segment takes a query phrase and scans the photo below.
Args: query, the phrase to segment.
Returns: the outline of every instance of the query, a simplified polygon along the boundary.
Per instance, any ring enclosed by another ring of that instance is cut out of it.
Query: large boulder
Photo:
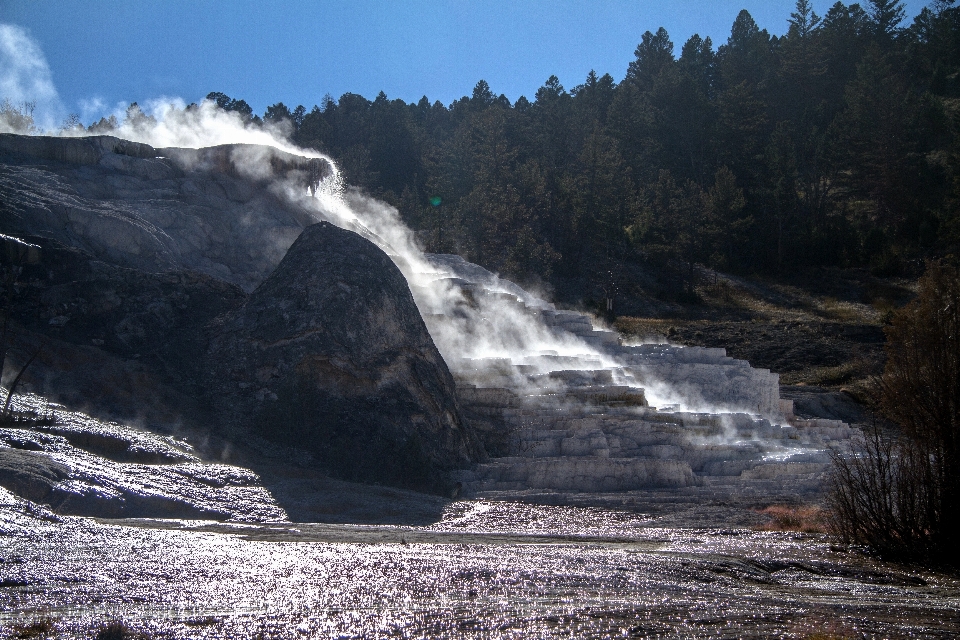
[[[474,437],[462,424],[455,398],[454,383],[423,322],[402,273],[382,250],[358,235],[323,222],[306,228],[273,273],[250,295],[245,304],[221,318],[213,329],[205,367],[210,401],[225,426],[309,451],[328,473],[347,480],[382,483],[420,489],[446,490],[448,470],[469,465],[481,453]]]

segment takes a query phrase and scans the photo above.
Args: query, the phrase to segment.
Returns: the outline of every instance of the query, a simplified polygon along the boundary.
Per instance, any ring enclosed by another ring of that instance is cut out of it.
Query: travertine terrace
[[[509,357],[448,359],[457,381],[460,403],[483,437],[491,459],[459,475],[465,495],[505,498],[522,495],[529,499],[562,500],[572,494],[622,494],[617,500],[658,498],[667,501],[714,500],[741,503],[797,498],[817,498],[830,461],[830,448],[844,448],[856,430],[839,421],[795,418],[790,400],[780,400],[778,375],[726,356],[724,350],[659,344],[623,345],[617,333],[596,327],[590,315],[559,310],[514,285],[454,256],[426,256],[443,279],[460,289],[474,307],[488,314],[506,306],[529,322],[547,328],[568,350],[572,338],[583,348],[580,354],[559,355],[552,351],[520,352]],[[442,331],[443,316],[425,314],[432,331]]]

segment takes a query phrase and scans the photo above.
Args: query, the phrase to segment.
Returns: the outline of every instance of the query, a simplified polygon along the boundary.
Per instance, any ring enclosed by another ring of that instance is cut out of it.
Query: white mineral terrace
[[[726,356],[725,350],[660,344],[623,345],[619,334],[597,326],[588,314],[562,309],[458,255],[421,253],[395,213],[357,200],[329,198],[318,191],[323,218],[364,235],[388,253],[404,274],[431,335],[456,380],[460,407],[484,440],[491,458],[459,476],[464,496],[511,498],[522,492],[550,500],[554,494],[595,494],[658,490],[666,500],[768,500],[819,495],[830,463],[830,450],[846,451],[857,430],[839,421],[796,419],[791,402],[780,400],[778,375]]]
[[[480,268],[453,256],[426,256],[440,273],[437,277],[461,290],[482,319],[473,324],[491,323],[485,331],[498,330],[497,322],[527,323],[524,334],[553,335],[558,348],[543,350],[543,339],[515,341],[510,351],[489,357],[446,357],[457,382],[459,400],[468,414],[491,426],[485,431],[503,444],[497,456],[458,476],[466,496],[507,498],[520,492],[530,494],[610,493],[657,489],[672,500],[756,500],[817,495],[830,464],[830,449],[846,450],[856,430],[837,420],[800,420],[793,415],[792,402],[779,399],[779,375],[726,356],[725,350],[664,344],[622,345],[618,333],[597,328],[589,315],[561,310]],[[449,314],[424,313],[427,324],[442,346]],[[423,309],[423,289],[412,288]]]

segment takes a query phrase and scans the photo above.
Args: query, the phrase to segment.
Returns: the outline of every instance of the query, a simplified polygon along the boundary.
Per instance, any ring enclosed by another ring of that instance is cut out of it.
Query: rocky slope
[[[284,458],[345,478],[447,492],[453,479],[467,495],[558,502],[600,500],[610,504],[737,502],[746,505],[785,499],[817,499],[829,461],[828,449],[846,447],[856,432],[838,420],[815,415],[795,417],[790,401],[781,401],[778,375],[727,356],[723,349],[687,348],[669,344],[622,345],[620,336],[584,314],[563,310],[456,256],[425,256],[405,241],[387,209],[354,193],[326,207],[306,198],[324,172],[318,161],[242,145],[196,150],[155,149],[104,137],[75,140],[7,138],[0,139],[0,231],[37,244],[43,258],[25,269],[14,307],[18,326],[14,357],[21,363],[42,343],[44,353],[30,372],[34,390],[70,402],[142,413],[151,428],[184,420],[201,427],[219,423],[225,444],[205,450],[227,461],[231,441],[272,457],[274,470]],[[795,396],[806,411],[824,399]],[[358,233],[327,224],[308,226],[319,215]]]
[[[118,266],[95,259],[90,253],[41,237],[26,237],[37,247],[38,261],[21,266],[10,311],[18,325],[10,355],[15,363],[22,363],[39,348],[43,347],[24,378],[24,387],[71,406],[90,407],[97,414],[141,419],[151,423],[175,423],[181,419],[200,418],[202,355],[207,346],[207,323],[242,303],[246,296],[238,287],[194,271],[149,272]],[[0,241],[5,250],[16,242],[9,237]],[[9,252],[5,252],[4,266],[9,268]]]
[[[100,261],[151,272],[187,269],[202,272],[251,292],[276,265],[304,227],[315,221],[311,212],[286,195],[288,190],[305,191],[330,171],[326,161],[296,157],[266,146],[228,145],[204,149],[158,149],[108,136],[57,138],[0,134],[0,210],[4,233],[17,236],[41,236],[87,252]]]
[[[56,514],[104,517],[153,517],[255,521],[285,520],[288,514],[264,486],[260,476],[248,468],[214,461],[204,461],[200,453],[181,436],[164,435],[118,423],[99,421],[81,413],[50,405],[40,397],[29,394],[18,396],[14,406],[21,411],[39,411],[54,419],[52,424],[34,424],[0,421],[0,486],[23,498],[53,510]]]
[[[258,147],[231,146],[197,150],[157,150],[112,138],[54,139],[2,136],[0,140],[0,229],[4,275],[19,271],[16,286],[4,295],[4,309],[14,321],[5,383],[9,385],[15,369],[40,350],[21,387],[97,414],[134,418],[156,430],[176,429],[183,422],[196,434],[211,430],[249,450],[282,456],[283,446],[297,449],[297,461],[335,476],[446,492],[448,471],[479,457],[477,445],[461,422],[450,375],[423,325],[402,275],[379,248],[355,234],[326,224],[310,227],[311,213],[283,194],[284,189],[315,187],[324,169],[314,161]],[[298,249],[274,271],[288,247],[303,232]],[[24,262],[18,250],[28,244],[37,255]],[[223,457],[230,446],[204,452]],[[250,296],[243,291],[264,284]]]

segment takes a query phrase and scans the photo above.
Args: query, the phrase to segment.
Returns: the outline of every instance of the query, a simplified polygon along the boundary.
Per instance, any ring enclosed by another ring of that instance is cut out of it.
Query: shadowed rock
[[[88,253],[44,238],[31,237],[39,252],[37,263],[24,265],[19,275],[17,293],[9,313],[15,324],[10,333],[6,385],[32,353],[41,351],[23,376],[21,390],[41,392],[49,399],[77,407],[87,407],[93,414],[122,418],[141,418],[150,422],[173,423],[198,416],[195,400],[203,395],[200,386],[202,357],[207,345],[206,325],[214,318],[243,303],[247,296],[237,287],[200,273],[187,271],[152,273],[112,265],[96,260]],[[7,267],[7,256],[0,256],[0,265]]]
[[[324,222],[306,228],[274,272],[253,292],[243,306],[225,316],[214,330],[207,356],[207,384],[211,401],[225,425],[250,430],[264,438],[309,450],[329,473],[345,479],[435,490],[447,490],[447,470],[468,465],[480,455],[478,445],[463,426],[455,400],[454,383],[421,318],[403,276],[385,253],[362,237]]]
[[[0,232],[39,245],[42,259],[23,268],[11,313],[14,328],[8,371],[43,347],[20,387],[104,417],[131,418],[165,431],[220,425],[237,446],[213,446],[203,452],[225,462],[237,449],[313,465],[341,478],[434,490],[449,489],[448,470],[469,465],[482,452],[470,430],[463,428],[451,378],[422,321],[402,275],[386,255],[366,240],[326,225],[321,246],[290,260],[248,300],[246,296],[274,269],[303,229],[313,221],[313,209],[299,199],[330,170],[324,162],[254,145],[225,145],[204,149],[159,149],[106,136],[71,139],[0,135]],[[82,441],[108,463],[153,462],[111,450],[112,440]],[[213,325],[210,320],[247,303]],[[271,448],[267,440],[290,447]],[[294,450],[311,453],[301,459]]]
[[[63,138],[0,134],[0,230],[11,235],[44,237],[84,251],[104,262],[145,271],[192,270],[239,286],[249,293],[276,265],[303,228],[314,221],[312,211],[290,193],[305,194],[330,172],[325,160],[299,157],[263,145],[223,145],[201,149],[159,149],[109,136]]]

